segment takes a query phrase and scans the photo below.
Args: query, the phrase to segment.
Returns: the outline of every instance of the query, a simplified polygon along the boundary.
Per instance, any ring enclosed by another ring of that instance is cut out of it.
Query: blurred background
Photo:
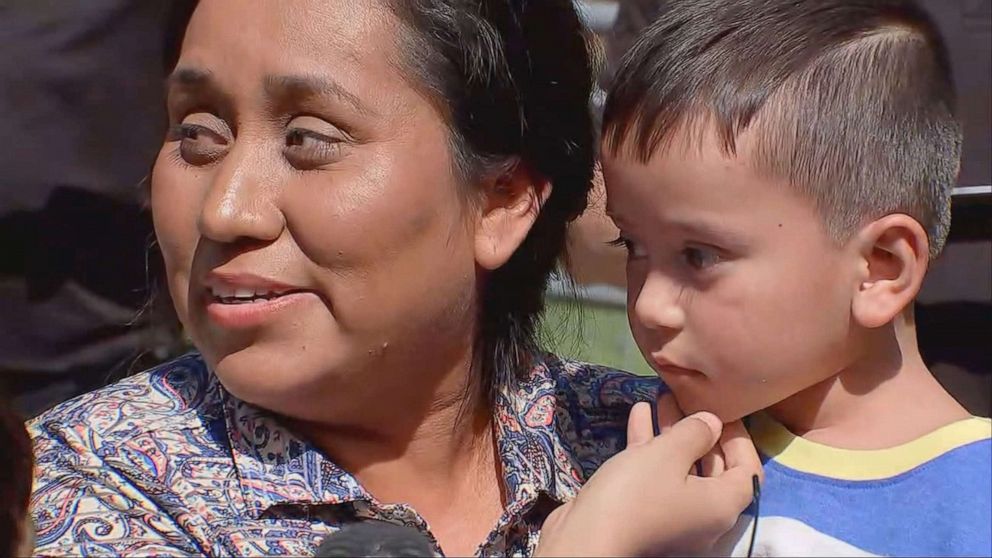
[[[187,349],[165,290],[158,285],[161,266],[146,205],[147,177],[165,130],[162,93],[165,74],[165,39],[174,25],[171,0],[0,0],[0,211],[0,389],[7,391],[23,414],[33,415],[60,401],[172,357]],[[959,187],[955,192],[950,244],[929,275],[918,308],[921,349],[941,381],[975,414],[989,416],[992,395],[992,135],[990,71],[992,64],[992,0],[924,0],[945,34],[953,60],[966,142]],[[564,282],[552,284],[543,335],[550,347],[561,354],[650,375],[630,336],[625,314],[624,251],[606,245],[617,233],[603,213],[603,190],[599,186],[592,195],[589,211],[574,226],[570,240],[571,270],[578,288]],[[606,64],[593,105],[601,106],[611,76],[625,50],[664,7],[659,0],[585,0],[578,3],[603,44]]]

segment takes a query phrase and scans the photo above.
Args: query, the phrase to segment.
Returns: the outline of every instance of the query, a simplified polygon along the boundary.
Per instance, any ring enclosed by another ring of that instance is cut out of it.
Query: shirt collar
[[[239,400],[221,387],[228,433],[236,471],[249,512],[257,519],[274,505],[324,505],[373,500],[355,477],[324,456],[317,448],[294,434],[271,413]],[[544,357],[537,357],[530,371],[514,390],[502,392],[495,403],[494,429],[508,501],[507,512],[513,516],[531,506],[542,494],[560,503],[573,499],[584,480],[581,471],[558,434],[557,419],[560,412],[557,396],[558,375]]]
[[[225,412],[234,464],[248,509],[253,517],[258,518],[276,504],[315,505],[339,504],[361,500],[371,501],[371,497],[353,476],[328,459],[315,447],[290,431],[271,413],[242,401],[225,391]]]
[[[559,415],[566,410],[558,402],[558,372],[553,362],[539,356],[527,375],[512,392],[504,391],[496,402],[494,428],[509,500],[508,511],[529,505],[543,494],[560,503],[573,499],[584,480],[580,468],[562,440],[558,426]]]

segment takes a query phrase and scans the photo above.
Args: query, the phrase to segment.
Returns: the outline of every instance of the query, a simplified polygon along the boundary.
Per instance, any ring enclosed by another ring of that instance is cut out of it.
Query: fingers
[[[702,457],[700,461],[703,476],[711,477],[712,476],[718,476],[724,472],[726,468],[725,463],[725,457],[719,442],[712,450]],[[721,436],[721,440],[725,433]]]
[[[728,469],[718,477],[690,477],[689,482],[703,482],[707,484],[707,501],[718,507],[721,503],[726,505],[727,514],[740,514],[750,505],[754,497],[753,481],[754,473],[741,467]]]
[[[733,528],[741,515],[748,507],[752,501],[753,492],[751,479],[739,469],[732,469],[717,477],[701,477],[689,476],[686,481],[686,490],[693,495],[694,508],[698,515],[696,520],[705,525],[704,530],[717,540]]]
[[[685,417],[678,405],[672,392],[667,392],[658,398],[657,403],[657,418],[660,431],[663,432],[675,425],[680,420]]]
[[[652,410],[650,404],[646,402],[638,402],[632,407],[628,418],[627,433],[627,446],[632,447],[642,445],[650,441],[654,438],[654,434],[652,420]]]
[[[699,459],[715,446],[722,431],[722,424],[716,416],[707,412],[699,412],[681,420],[652,441],[652,445],[667,453],[669,461],[680,470],[688,472]]]
[[[729,507],[724,510],[726,514],[739,514],[751,503],[754,497],[753,477],[757,476],[763,482],[764,475],[760,458],[746,430],[740,421],[736,421],[725,426],[718,443],[724,457],[725,471],[706,478],[689,478],[690,482],[704,482],[708,493],[708,501],[718,505],[721,501]]]
[[[737,468],[743,469],[748,476],[757,475],[763,481],[764,475],[761,461],[754,444],[741,421],[736,421],[725,426],[719,442],[725,461],[726,470]]]

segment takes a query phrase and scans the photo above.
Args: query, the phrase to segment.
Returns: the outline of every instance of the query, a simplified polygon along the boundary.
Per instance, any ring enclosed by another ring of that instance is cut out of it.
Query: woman
[[[39,465],[33,500],[39,554],[101,554],[308,555],[322,538],[348,522],[374,517],[417,527],[445,554],[531,554],[546,516],[625,443],[624,424],[632,402],[654,398],[657,382],[541,354],[534,336],[545,284],[562,253],[567,223],[583,211],[593,166],[593,132],[586,106],[592,80],[583,29],[570,0],[512,1],[397,0],[260,2],[210,0],[192,11],[168,85],[169,132],[154,167],[151,190],[155,225],[177,311],[199,352],[61,405],[31,423]]]

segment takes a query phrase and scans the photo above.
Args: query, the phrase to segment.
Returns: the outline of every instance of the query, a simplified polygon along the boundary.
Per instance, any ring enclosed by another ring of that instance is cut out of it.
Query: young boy
[[[604,115],[604,165],[609,211],[628,250],[629,319],[639,348],[673,392],[683,412],[708,410],[727,423],[751,415],[749,430],[766,463],[758,519],[746,515],[728,537],[725,551],[745,555],[756,527],[755,555],[992,555],[992,428],[988,419],[972,417],[932,378],[917,349],[912,306],[930,262],[940,253],[950,226],[950,194],[958,169],[961,135],[953,114],[954,94],[945,48],[929,17],[912,2],[899,0],[676,0],[624,58]],[[709,466],[721,469],[719,456]]]

